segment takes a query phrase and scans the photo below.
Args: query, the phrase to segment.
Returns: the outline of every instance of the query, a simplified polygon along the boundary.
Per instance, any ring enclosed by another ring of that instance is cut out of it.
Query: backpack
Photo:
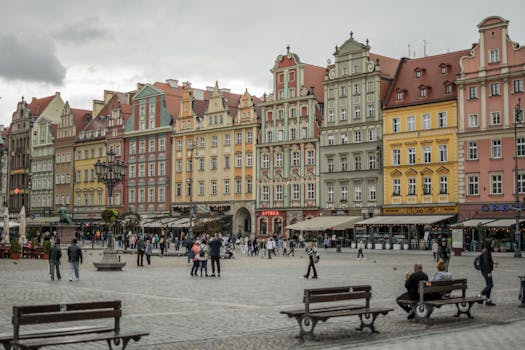
[[[314,258],[314,263],[319,263],[320,259],[319,253],[317,252],[316,251]]]
[[[199,257],[205,257],[205,253],[204,249],[200,248],[198,253],[199,255]]]
[[[194,249],[190,249],[188,253],[188,257],[191,259],[195,258],[195,254],[193,250]]]
[[[473,264],[475,269],[477,270],[481,270],[481,255],[478,255],[474,260]]]

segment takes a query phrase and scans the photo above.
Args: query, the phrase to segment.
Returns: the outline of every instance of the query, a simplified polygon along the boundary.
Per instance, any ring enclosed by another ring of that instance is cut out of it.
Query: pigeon
[[[13,264],[17,264],[17,262],[15,261],[13,261]]]
[[[398,270],[397,267],[396,268],[394,265],[393,270]]]
[[[376,260],[374,260],[373,263],[376,263]]]

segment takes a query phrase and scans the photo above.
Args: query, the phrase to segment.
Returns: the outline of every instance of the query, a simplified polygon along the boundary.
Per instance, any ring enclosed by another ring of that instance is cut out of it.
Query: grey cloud
[[[34,36],[28,37],[24,37],[19,35],[7,34],[5,35],[0,35],[0,77],[4,77],[8,80],[18,80],[34,82],[41,82],[57,84],[62,84],[66,74],[66,69],[62,64],[56,54],[55,45],[53,41],[47,38]]]
[[[110,37],[109,31],[107,29],[99,19],[94,17],[90,17],[81,19],[73,23],[69,23],[51,32],[52,36],[58,41],[67,44],[72,44],[79,45],[92,40],[103,39]]]

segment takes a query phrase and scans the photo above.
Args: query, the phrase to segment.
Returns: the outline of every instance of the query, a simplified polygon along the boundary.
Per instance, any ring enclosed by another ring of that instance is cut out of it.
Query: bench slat
[[[353,291],[355,292],[364,291],[370,291],[372,286],[368,285],[360,285],[358,286],[349,286],[337,287],[323,288],[305,289],[304,292],[305,295],[311,295],[324,294],[337,293],[341,292],[341,293]]]
[[[122,316],[122,310],[102,310],[100,311],[69,312],[42,314],[36,314],[24,315],[20,316],[16,321],[14,316],[13,319],[14,324],[17,320],[19,325],[25,325],[45,323],[63,322],[72,321],[88,320],[106,318],[118,318]]]
[[[100,332],[113,331],[114,329],[113,327],[109,327],[97,326],[94,327],[90,326],[80,326],[76,327],[59,328],[24,332],[19,335],[19,339],[24,339],[46,337],[51,337],[63,335],[91,333],[96,333]],[[8,333],[4,333],[0,334],[0,343],[9,341],[13,339],[13,332]]]
[[[443,305],[460,303],[465,302],[480,302],[486,300],[486,298],[482,297],[468,297],[464,298],[458,297],[460,298],[450,298],[435,300],[429,301],[425,301],[425,304],[436,306]]]
[[[21,340],[17,342],[13,342],[13,344],[22,346],[27,347],[40,347],[54,345],[62,345],[106,340],[110,339],[121,338],[127,338],[140,337],[145,336],[150,334],[148,332],[138,331],[127,331],[125,332],[111,332],[91,334],[87,334],[75,336],[62,337],[58,337],[39,339],[29,339]]]
[[[315,315],[309,315],[311,316],[319,318],[343,317],[348,316],[352,316],[369,313],[387,313],[394,310],[393,309],[381,308],[369,309],[371,308],[360,308],[358,309],[352,309],[335,311],[325,312],[316,313]]]
[[[335,301],[339,301],[355,299],[371,299],[371,293],[365,292],[348,292],[350,293],[324,294],[316,295],[308,297],[305,297],[305,302],[314,303],[318,303]]]
[[[309,310],[309,314],[318,313],[316,312],[335,311],[349,309],[354,309],[366,307],[363,305],[353,305],[345,304],[347,305],[343,305],[331,307],[327,307],[311,309]],[[285,314],[293,316],[305,314],[305,309],[303,308],[301,309],[290,310],[286,310],[280,311],[281,314]]]
[[[427,294],[439,292],[450,292],[456,290],[467,290],[467,285],[462,285],[464,286],[436,286],[424,287],[424,293]]]
[[[103,301],[101,302],[89,302],[81,303],[59,304],[35,305],[23,305],[13,306],[13,313],[14,315],[18,314],[17,311],[21,314],[46,313],[47,312],[61,312],[61,307],[65,307],[65,311],[73,311],[88,310],[108,308],[121,308],[121,301]]]

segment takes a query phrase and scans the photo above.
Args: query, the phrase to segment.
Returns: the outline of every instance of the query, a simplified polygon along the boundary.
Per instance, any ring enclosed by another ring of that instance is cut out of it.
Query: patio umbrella
[[[5,242],[8,243],[10,242],[9,233],[9,211],[7,206],[6,205],[4,212],[4,222],[3,226],[4,238]]]
[[[20,225],[19,228],[20,242],[22,242],[21,244],[25,243],[26,237],[26,219],[25,206],[22,206],[19,216]]]

